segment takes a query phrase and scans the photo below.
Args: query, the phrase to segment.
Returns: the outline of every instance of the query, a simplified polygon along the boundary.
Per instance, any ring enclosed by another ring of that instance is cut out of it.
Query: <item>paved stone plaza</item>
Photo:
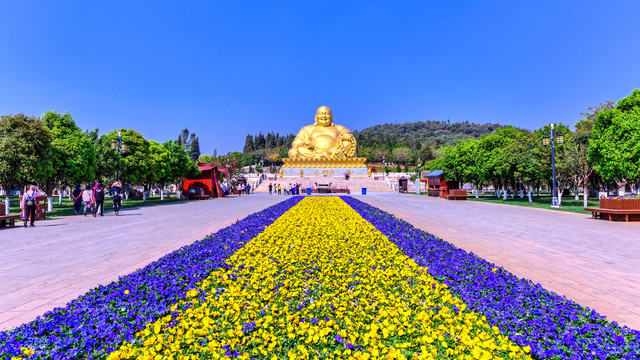
[[[541,283],[544,287],[592,308],[621,324],[640,330],[640,223],[614,223],[592,220],[588,214],[576,214],[529,208],[467,201],[449,201],[421,196],[386,193],[371,193],[365,196],[354,196],[406,220],[416,226],[501,266],[519,276]],[[83,294],[99,284],[106,284],[141,267],[178,248],[191,243],[252,213],[284,200],[285,196],[270,196],[265,193],[196,202],[189,202],[123,210],[119,218],[108,212],[103,218],[76,216],[40,221],[34,229],[0,229],[0,291],[0,329],[8,329],[30,320]]]

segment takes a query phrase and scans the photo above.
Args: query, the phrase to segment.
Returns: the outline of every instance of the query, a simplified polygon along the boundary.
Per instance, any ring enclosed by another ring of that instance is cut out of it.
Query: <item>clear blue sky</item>
[[[328,1],[276,1],[145,1],[4,1],[0,2],[0,114],[24,113],[38,116],[48,109],[71,113],[81,128],[108,131],[121,127],[137,129],[147,138],[162,141],[175,138],[184,127],[200,136],[201,153],[241,150],[247,133],[269,132],[294,133],[312,121],[317,107],[325,104],[333,109],[335,122],[355,130],[387,122],[441,120],[501,123],[532,129],[554,121],[573,125],[588,106],[624,97],[640,86],[640,1]]]

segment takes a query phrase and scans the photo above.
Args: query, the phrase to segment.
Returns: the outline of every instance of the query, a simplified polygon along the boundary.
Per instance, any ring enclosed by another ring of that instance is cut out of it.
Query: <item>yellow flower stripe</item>
[[[464,303],[450,294],[446,285],[439,283],[339,198],[327,197],[305,198],[229,259],[232,268],[216,270],[196,289],[190,291],[185,299],[173,307],[174,316],[165,316],[137,334],[139,341],[125,344],[108,359],[196,359],[233,357],[244,359],[354,358],[359,359],[380,358],[393,359],[416,358],[424,359],[439,358],[478,359],[504,358],[530,359],[527,348],[521,348],[488,324],[483,316],[467,310]]]

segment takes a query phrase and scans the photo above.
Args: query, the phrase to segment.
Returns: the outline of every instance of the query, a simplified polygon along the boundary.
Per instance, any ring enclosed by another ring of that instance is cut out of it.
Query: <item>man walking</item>
[[[95,218],[99,210],[100,216],[104,216],[103,214],[104,206],[104,202],[105,194],[103,186],[101,183],[97,183],[94,191],[95,207],[93,213],[93,215]]]
[[[75,214],[78,215],[82,205],[82,194],[83,192],[81,188],[80,184],[76,184],[76,186],[72,194],[74,200],[74,204]]]
[[[269,195],[273,195],[272,194],[273,187],[271,183],[270,183],[268,187]]]
[[[36,216],[36,210],[37,206],[36,197],[43,195],[37,191],[37,187],[35,185],[31,185],[29,189],[24,193],[21,206],[24,212],[24,227],[27,228],[27,224],[30,218],[30,227],[35,227],[34,223]]]

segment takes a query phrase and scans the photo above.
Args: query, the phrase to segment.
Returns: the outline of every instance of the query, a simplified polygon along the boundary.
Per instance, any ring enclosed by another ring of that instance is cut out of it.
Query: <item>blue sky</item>
[[[269,132],[294,133],[312,121],[316,108],[324,104],[332,108],[335,122],[357,131],[371,125],[392,122],[441,120],[501,123],[534,129],[555,121],[573,125],[588,106],[624,97],[640,86],[640,1],[325,1],[319,2],[297,1],[191,1],[185,2],[153,1],[0,1],[0,114],[24,113],[38,116],[48,109],[71,113],[81,128],[108,131],[123,127],[140,131],[146,138],[161,141],[175,138],[184,127],[199,135],[202,153],[241,151],[247,133]]]

